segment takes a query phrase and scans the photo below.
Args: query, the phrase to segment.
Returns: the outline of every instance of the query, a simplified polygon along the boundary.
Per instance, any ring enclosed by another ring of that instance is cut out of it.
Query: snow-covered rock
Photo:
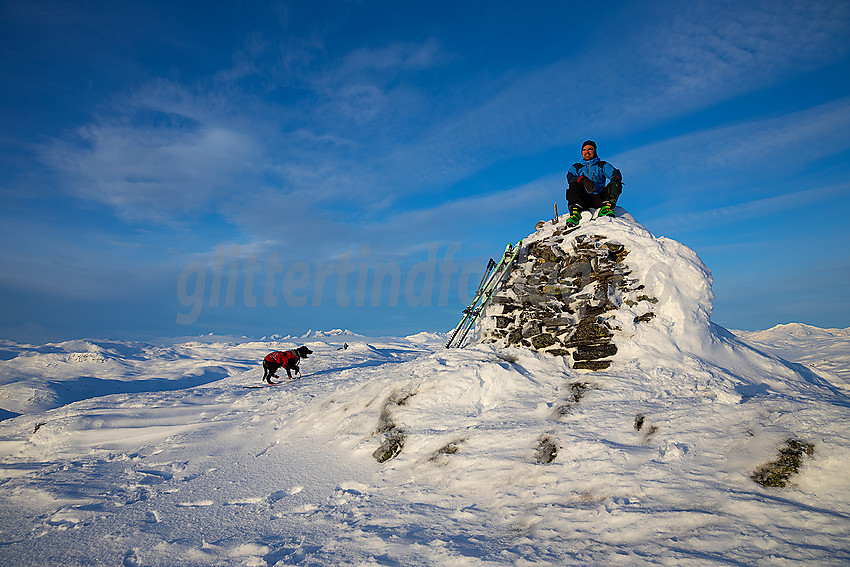
[[[614,218],[599,218],[569,232],[564,225],[566,214],[555,223],[541,222],[534,233],[525,238],[512,270],[482,316],[479,332],[481,342],[494,342],[499,346],[518,345],[555,355],[572,357],[576,369],[598,370],[607,368],[622,344],[634,345],[649,343],[659,349],[661,341],[678,349],[695,347],[711,339],[710,315],[712,306],[711,275],[694,251],[675,241],[655,237],[638,224],[626,211],[619,209],[621,216]]]

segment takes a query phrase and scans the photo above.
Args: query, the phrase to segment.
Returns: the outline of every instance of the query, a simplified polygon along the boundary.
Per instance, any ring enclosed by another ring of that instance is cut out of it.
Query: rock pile
[[[644,286],[630,276],[631,271],[625,261],[629,253],[625,246],[602,235],[579,231],[569,233],[560,219],[557,224],[540,221],[535,233],[525,240],[512,270],[499,292],[495,294],[483,315],[481,341],[530,348],[556,356],[571,357],[575,369],[600,370],[608,368],[617,350],[614,338],[618,327],[611,315],[625,303],[631,307],[642,301],[657,302],[641,292]],[[654,316],[651,310],[635,321],[648,321]]]

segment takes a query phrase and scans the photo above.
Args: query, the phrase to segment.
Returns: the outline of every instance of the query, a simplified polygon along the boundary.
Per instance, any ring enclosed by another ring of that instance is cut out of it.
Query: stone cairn
[[[595,371],[607,369],[618,350],[613,338],[618,327],[611,316],[625,303],[631,307],[642,301],[657,303],[655,299],[640,294],[644,286],[629,276],[631,271],[624,262],[629,252],[624,245],[609,240],[606,236],[589,234],[566,234],[562,222],[555,224],[542,220],[537,226],[537,231],[524,242],[513,268],[502,287],[492,298],[483,315],[481,342],[497,343],[501,346],[522,346],[553,355],[573,358],[573,368]],[[635,318],[635,322],[650,320],[655,315],[651,311]]]

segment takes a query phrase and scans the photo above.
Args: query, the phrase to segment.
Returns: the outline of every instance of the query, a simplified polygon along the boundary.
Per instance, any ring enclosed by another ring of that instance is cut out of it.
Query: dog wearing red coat
[[[263,362],[264,373],[263,380],[270,384],[274,384],[271,379],[280,377],[276,373],[280,367],[285,369],[290,380],[293,379],[293,371],[296,375],[300,375],[300,370],[299,363],[301,359],[305,359],[314,352],[304,345],[296,349],[285,351],[276,351],[268,354],[265,358]]]

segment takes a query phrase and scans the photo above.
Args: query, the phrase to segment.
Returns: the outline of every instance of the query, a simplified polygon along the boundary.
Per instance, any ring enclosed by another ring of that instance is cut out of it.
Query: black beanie
[[[597,147],[597,146],[595,142],[591,140],[588,140],[582,143],[581,149],[588,145],[592,146],[596,151]]]

